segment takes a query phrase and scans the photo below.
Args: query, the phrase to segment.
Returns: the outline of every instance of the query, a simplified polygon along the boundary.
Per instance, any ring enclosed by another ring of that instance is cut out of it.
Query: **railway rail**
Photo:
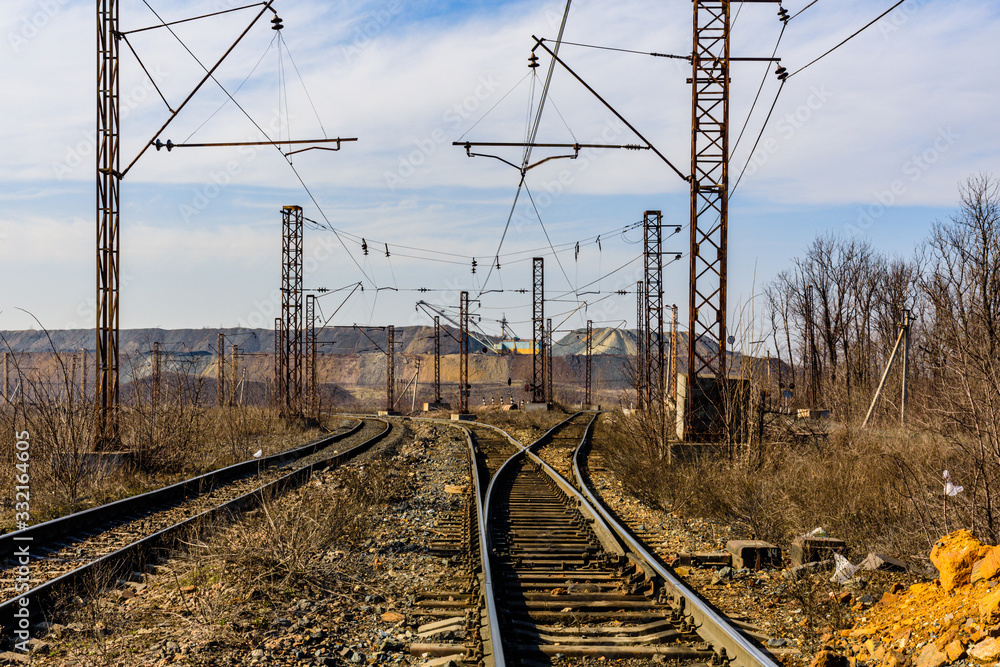
[[[773,667],[777,664],[771,655],[681,581],[615,518],[590,489],[584,462],[596,415],[578,412],[527,447],[496,448],[489,456],[470,435],[470,453],[477,461],[478,537],[481,548],[483,619],[480,634],[482,663],[495,666],[547,663],[557,657],[596,658],[648,658],[659,655],[678,663],[724,665],[736,667]]]
[[[160,489],[66,516],[0,536],[0,553],[4,559],[0,573],[0,624],[6,631],[16,627],[15,613],[21,595],[29,600],[30,620],[35,620],[61,597],[81,587],[89,576],[114,581],[119,577],[126,577],[149,560],[154,551],[171,546],[185,529],[199,522],[246,510],[257,505],[270,495],[286,491],[308,480],[313,471],[338,465],[366,451],[390,433],[391,424],[383,419],[362,418],[353,427],[292,450],[234,465]],[[33,588],[18,595],[14,585],[19,565],[14,556],[26,545],[30,558],[27,568]]]

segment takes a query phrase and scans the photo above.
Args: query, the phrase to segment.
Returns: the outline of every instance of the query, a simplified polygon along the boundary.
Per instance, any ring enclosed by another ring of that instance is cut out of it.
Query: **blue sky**
[[[280,207],[300,203],[308,217],[345,231],[342,237],[310,227],[306,232],[307,286],[336,288],[363,281],[336,317],[339,324],[423,324],[416,300],[455,306],[460,290],[530,289],[530,250],[543,251],[549,295],[597,291],[548,304],[562,328],[582,327],[586,320],[634,327],[635,297],[607,293],[632,287],[639,276],[639,234],[620,231],[641,219],[644,210],[662,209],[666,224],[687,225],[687,185],[649,152],[594,151],[576,160],[554,160],[529,172],[528,183],[545,230],[523,197],[502,249],[502,269],[485,280],[513,201],[519,173],[495,159],[467,158],[452,140],[521,141],[533,91],[527,63],[532,34],[554,39],[564,2],[277,2],[286,48],[278,49],[265,17],[219,69],[219,79],[268,135],[296,138],[359,137],[336,153],[314,151],[293,157],[294,167],[316,199],[317,207],[276,149],[192,149],[146,153],[122,184],[122,327],[206,327],[269,324],[280,279]],[[748,165],[730,206],[730,318],[749,320],[753,296],[819,233],[860,234],[887,252],[909,256],[932,222],[954,210],[958,184],[974,172],[995,172],[1000,145],[999,11],[986,0],[952,3],[911,0],[838,51],[788,80],[752,158],[748,155],[779,85],[771,74],[732,158],[732,181]],[[30,310],[47,328],[93,327],[94,271],[94,3],[74,0],[8,0],[0,24],[3,87],[0,136],[0,329],[35,326],[18,308]],[[561,55],[684,172],[689,162],[690,93],[683,61],[565,46]],[[564,38],[569,41],[680,55],[690,52],[691,3],[679,0],[600,2],[574,1]],[[537,138],[553,142],[634,143],[636,138],[558,67]],[[777,53],[791,72],[808,63],[893,3],[821,0],[788,24]],[[209,82],[160,138],[208,142],[259,139],[261,133]],[[128,163],[166,118],[167,109],[130,54],[122,48],[123,156]],[[159,30],[129,36],[168,101],[177,105],[199,78],[199,67],[168,33]],[[781,29],[773,5],[743,5],[733,27],[733,55],[770,56]],[[203,62],[213,62],[248,23],[250,10],[178,26],[176,32]],[[732,123],[734,144],[766,68],[747,62],[733,66]],[[530,319],[530,295],[489,291],[479,299],[484,329],[502,316],[520,324]],[[241,4],[219,0],[149,1],[168,21]],[[687,258],[667,267],[667,301],[686,304]],[[123,30],[157,22],[142,2],[121,1]],[[667,249],[687,252],[686,230],[668,240]],[[332,312],[340,297],[323,297],[324,312]],[[789,0],[785,6],[793,15],[809,3]],[[362,255],[359,237],[369,242],[369,256]],[[548,243],[561,250],[557,264]]]

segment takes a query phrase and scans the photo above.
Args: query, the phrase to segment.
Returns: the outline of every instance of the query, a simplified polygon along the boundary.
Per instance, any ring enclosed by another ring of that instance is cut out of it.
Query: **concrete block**
[[[678,552],[674,565],[691,566],[689,565],[704,566],[717,566],[719,565],[728,566],[732,564],[732,557],[730,553],[724,552]]]
[[[549,411],[551,408],[549,404],[545,403],[526,403],[523,409],[527,412],[542,411]]]
[[[451,413],[451,420],[456,421],[474,421],[477,419],[476,415],[468,413]]]
[[[378,417],[395,416],[399,416],[402,414],[398,411],[392,410],[386,411],[388,410],[380,410],[376,413]]]
[[[727,550],[732,556],[732,566],[737,569],[744,568],[753,569],[780,568],[782,559],[782,550],[775,545],[763,541],[747,540],[731,540],[726,543]]]
[[[903,562],[890,556],[870,552],[865,559],[859,566],[859,570],[865,570],[893,572],[907,572],[907,567]]]
[[[450,404],[444,402],[440,403],[423,403],[423,410],[424,412],[444,410],[450,410]]]
[[[818,537],[798,536],[792,542],[790,550],[791,565],[796,566],[818,561],[831,560],[834,552],[845,555],[846,545],[844,541],[836,538],[828,537]]]

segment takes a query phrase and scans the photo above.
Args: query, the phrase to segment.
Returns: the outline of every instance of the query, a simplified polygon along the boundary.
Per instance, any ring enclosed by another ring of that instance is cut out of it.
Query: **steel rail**
[[[251,459],[216,470],[158,489],[60,517],[16,531],[0,535],[0,564],[8,560],[18,542],[42,543],[77,533],[90,526],[107,523],[117,518],[154,507],[175,504],[194,496],[200,495],[240,477],[313,454],[321,449],[355,434],[363,428],[363,422],[359,421],[349,431],[324,437],[297,448],[258,459]]]
[[[183,530],[203,520],[221,518],[235,514],[261,504],[269,494],[285,492],[306,482],[315,470],[340,465],[349,459],[366,451],[387,436],[391,430],[391,424],[383,419],[367,417],[366,419],[382,422],[385,426],[382,432],[347,450],[300,468],[254,490],[129,544],[56,578],[47,581],[18,596],[0,603],[0,627],[5,633],[12,632],[23,618],[13,615],[23,607],[19,602],[23,597],[29,600],[27,623],[35,621],[67,592],[79,589],[89,575],[100,575],[112,581],[133,571],[136,566],[143,564],[155,549],[171,547]]]
[[[730,665],[734,667],[780,667],[779,663],[766,651],[750,640],[723,615],[683,582],[668,568],[646,549],[644,545],[614,518],[610,510],[592,491],[591,485],[583,473],[582,462],[584,453],[590,446],[597,415],[595,416],[573,454],[573,465],[577,483],[586,497],[588,502],[600,516],[603,522],[623,540],[628,549],[641,558],[660,577],[675,599],[684,600],[684,613],[690,615],[697,625],[697,632],[720,652],[724,651]]]

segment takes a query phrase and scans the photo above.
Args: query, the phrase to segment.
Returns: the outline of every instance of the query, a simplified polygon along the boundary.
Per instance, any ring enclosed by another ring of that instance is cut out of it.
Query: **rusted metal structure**
[[[686,438],[710,436],[719,423],[715,417],[723,408],[722,402],[709,396],[717,397],[717,386],[708,395],[697,391],[700,376],[726,377],[727,248],[729,171],[730,3],[726,0],[694,0],[692,75],[692,141],[690,191],[690,276],[688,338],[688,382],[685,431]],[[705,399],[714,402],[714,406],[697,405]]]
[[[669,395],[672,400],[676,401],[677,395],[678,353],[678,340],[679,336],[678,327],[678,307],[675,303],[672,307],[671,348],[669,379]]]
[[[281,318],[275,318],[274,341],[274,402],[276,407],[281,408],[284,392],[284,373],[282,365],[282,355],[281,351],[284,347],[283,338],[283,324]]]
[[[239,348],[237,344],[232,344],[230,354],[230,379],[227,405],[233,407],[238,403],[237,398],[237,393],[239,385],[238,374],[238,370]]]
[[[225,342],[224,333],[219,332],[217,336],[217,357],[216,361],[217,371],[217,407],[223,407],[225,400],[225,378],[224,355],[224,348]]]
[[[585,395],[584,404],[588,406],[592,405],[592,365],[593,343],[593,321],[588,319],[586,329],[586,355],[585,378]]]
[[[393,411],[395,404],[395,397],[394,393],[395,387],[395,328],[392,324],[387,327],[387,345],[386,349],[387,363],[386,407],[386,411]]]
[[[643,220],[644,238],[644,289],[645,373],[644,386],[646,394],[645,403],[647,409],[655,409],[662,413],[664,398],[665,358],[664,354],[663,311],[662,215],[660,211],[645,211]]]
[[[544,258],[536,257],[532,259],[533,269],[533,314],[532,319],[533,335],[533,369],[531,389],[533,403],[545,403],[547,399],[545,391],[545,360],[544,295]]]
[[[97,268],[96,275],[96,407],[97,411],[95,444],[98,449],[115,448],[119,440],[119,275],[120,241],[119,237],[121,168],[120,157],[119,4],[117,0],[99,0],[97,6],[97,114],[96,165],[97,196],[96,205]]]
[[[301,206],[291,205],[282,207],[282,311],[283,345],[281,349],[281,362],[284,392],[282,406],[284,414],[299,415],[302,411],[303,363],[303,213]]]
[[[308,383],[308,394],[309,414],[318,420],[319,402],[317,379],[317,351],[316,308],[316,294],[309,293],[305,296],[306,376]]]
[[[646,359],[645,355],[646,345],[645,316],[644,312],[645,304],[645,290],[643,281],[637,281],[636,286],[637,303],[636,336],[636,362],[635,371],[636,407],[642,409],[645,405],[646,389],[645,385],[646,367]]]
[[[553,378],[553,350],[554,344],[553,333],[553,327],[551,318],[546,318],[545,356],[546,384],[546,401],[554,401]]]
[[[441,390],[441,337],[440,316],[434,315],[434,401],[437,405],[442,403]]]
[[[460,369],[459,392],[459,412],[464,414],[469,412],[469,401],[470,389],[468,365],[469,341],[469,295],[468,291],[462,291],[460,295]]]
[[[152,404],[154,407],[159,406],[161,389],[161,351],[159,342],[154,342],[152,353]]]

